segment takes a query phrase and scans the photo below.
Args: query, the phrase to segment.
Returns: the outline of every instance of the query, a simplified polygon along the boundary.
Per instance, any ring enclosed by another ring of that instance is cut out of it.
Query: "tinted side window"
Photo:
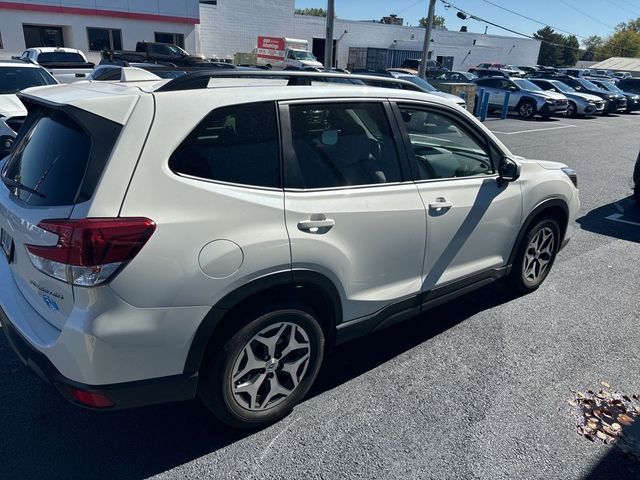
[[[64,113],[48,110],[38,118],[24,138],[20,140],[8,162],[3,173],[5,182],[18,198],[31,205],[40,206],[71,205],[75,203],[89,161],[92,145],[92,140],[79,125]]]
[[[481,86],[495,88],[497,85],[497,80],[492,78],[493,79],[481,79],[476,82],[477,84]]]
[[[260,103],[237,105],[217,109],[210,113],[181,144],[171,156],[169,162],[170,169],[176,173],[214,180],[247,185],[280,188],[280,160],[278,131],[275,104],[271,102]]]
[[[490,156],[486,147],[478,142],[460,123],[449,116],[426,110],[401,105],[400,109],[404,123],[413,151],[415,162],[416,178],[420,180],[438,179],[487,175],[494,173]]]
[[[291,179],[290,183],[293,188],[319,188],[377,184],[402,181],[395,144],[382,103],[349,103],[323,104],[290,105],[293,145],[296,158],[295,171],[290,172]]]

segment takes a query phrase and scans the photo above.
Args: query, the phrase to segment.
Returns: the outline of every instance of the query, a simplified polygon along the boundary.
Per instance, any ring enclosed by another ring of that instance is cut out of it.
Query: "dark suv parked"
[[[542,78],[558,80],[568,85],[578,92],[592,94],[598,96],[606,101],[606,105],[603,114],[609,113],[624,112],[627,108],[627,100],[624,95],[610,92],[599,87],[590,81],[583,78],[578,78],[566,75],[546,74],[538,72],[534,78]]]
[[[640,94],[640,78],[626,78],[628,79],[623,79],[618,82],[617,85],[619,88],[625,91]]]

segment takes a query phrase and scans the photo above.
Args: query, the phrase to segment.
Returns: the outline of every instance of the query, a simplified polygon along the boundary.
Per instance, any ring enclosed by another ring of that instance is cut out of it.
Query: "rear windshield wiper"
[[[2,181],[8,186],[23,190],[31,194],[33,194],[41,198],[46,198],[46,196],[38,191],[27,186],[19,182],[6,177],[2,177]]]

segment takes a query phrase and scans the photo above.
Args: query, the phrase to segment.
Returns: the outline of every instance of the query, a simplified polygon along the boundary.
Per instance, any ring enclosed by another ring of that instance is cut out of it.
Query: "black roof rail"
[[[288,86],[311,85],[313,81],[330,81],[334,79],[354,80],[355,86],[374,81],[378,83],[388,83],[402,89],[423,92],[421,88],[411,82],[393,77],[379,77],[371,75],[362,75],[343,73],[298,71],[288,70],[284,71],[260,70],[240,70],[204,69],[189,73],[171,80],[159,88],[155,92],[179,91],[183,90],[204,89],[209,86],[209,81],[213,78],[247,78],[288,79]]]

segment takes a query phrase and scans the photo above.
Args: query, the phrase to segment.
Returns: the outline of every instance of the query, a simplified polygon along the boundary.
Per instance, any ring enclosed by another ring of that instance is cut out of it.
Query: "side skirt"
[[[392,304],[369,316],[363,317],[339,324],[336,328],[336,345],[341,344],[373,332],[378,331],[413,317],[481,287],[489,284],[505,276],[509,273],[511,266],[488,270],[445,285],[440,286],[429,291],[421,293]]]

